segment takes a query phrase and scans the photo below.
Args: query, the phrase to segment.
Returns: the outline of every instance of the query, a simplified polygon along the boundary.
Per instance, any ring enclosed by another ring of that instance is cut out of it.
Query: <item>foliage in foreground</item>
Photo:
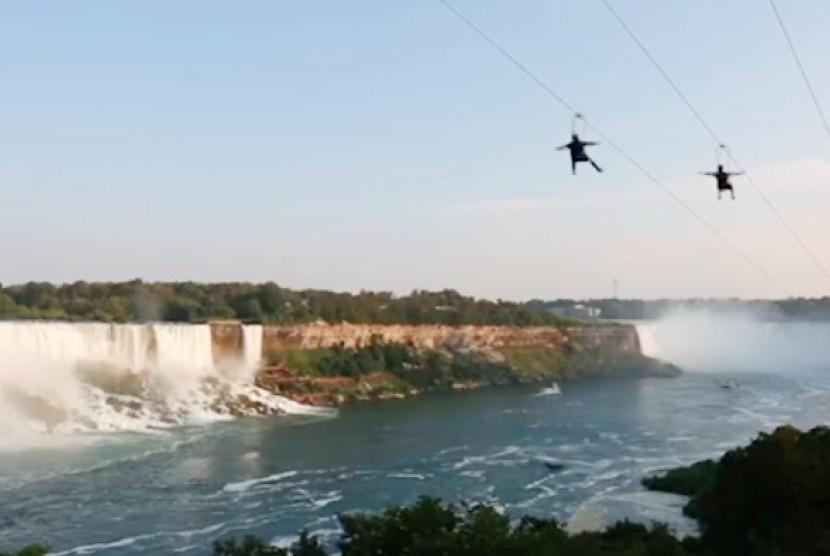
[[[289,549],[275,547],[253,536],[248,536],[240,541],[232,538],[214,542],[213,556],[327,556],[327,552],[322,548],[317,540],[313,538],[309,538],[307,532],[302,532],[297,542]]]
[[[0,551],[0,556],[45,556],[49,552],[49,548],[45,546],[37,544],[28,546],[16,551]]]
[[[684,556],[692,554],[663,526],[647,527],[627,522],[618,523],[605,532],[568,535],[557,521],[525,518],[516,523],[487,504],[460,508],[429,497],[423,497],[410,507],[391,507],[381,515],[341,515],[340,519],[343,535],[338,547],[342,556],[533,556],[541,554],[564,556]],[[253,539],[247,539],[238,545],[233,540],[215,544],[213,556],[318,556],[326,553],[317,546],[310,549],[299,544],[290,550],[270,548]],[[239,547],[229,552],[227,546]]]
[[[666,492],[692,497],[712,487],[717,471],[717,463],[712,460],[704,460],[685,467],[672,469],[662,475],[643,478],[642,482],[645,487],[651,490]]]
[[[830,554],[830,427],[817,427],[807,433],[785,425],[770,434],[762,434],[748,446],[730,451],[717,464],[703,462],[668,474],[663,482],[645,482],[650,488],[693,495],[685,510],[688,515],[698,520],[702,533],[700,542],[718,554],[733,556],[825,556]]]

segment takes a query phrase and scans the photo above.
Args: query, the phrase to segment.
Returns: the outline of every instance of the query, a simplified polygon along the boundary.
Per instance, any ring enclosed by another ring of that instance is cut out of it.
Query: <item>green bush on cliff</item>
[[[271,351],[265,354],[266,364],[270,366],[277,366],[289,369],[298,374],[308,376],[318,375],[321,361],[327,354],[329,350],[323,349],[313,349],[309,350],[295,349],[283,349],[285,350]]]
[[[305,350],[291,349],[273,351],[267,355],[269,364],[286,368],[296,375],[308,377],[347,377],[357,382],[353,385],[333,384],[319,384],[299,381],[283,386],[283,391],[298,394],[321,392],[338,395],[348,399],[381,393],[406,393],[411,390],[444,390],[458,386],[502,385],[539,382],[567,378],[584,371],[557,348],[520,348],[491,351],[419,349],[402,343],[386,342],[380,337],[373,337],[368,345],[357,348],[336,347],[325,349]]]
[[[368,345],[358,348],[335,347],[328,349],[303,352],[296,350],[272,353],[268,358],[272,363],[284,366],[298,374],[312,376],[362,378],[379,373],[388,373],[409,386],[421,389],[446,388],[457,382],[470,382],[492,384],[506,384],[534,378],[534,374],[517,372],[515,367],[506,361],[491,362],[480,354],[469,352],[451,352],[440,350],[419,349],[400,343],[384,342],[380,337],[374,337]],[[538,359],[537,364],[549,372],[556,367],[548,365],[549,358]]]

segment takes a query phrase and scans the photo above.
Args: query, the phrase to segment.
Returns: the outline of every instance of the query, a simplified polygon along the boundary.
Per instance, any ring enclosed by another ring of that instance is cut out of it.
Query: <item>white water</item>
[[[262,360],[263,330],[261,325],[248,325],[243,328],[243,358],[245,368],[252,369],[259,368]]]
[[[261,360],[262,326],[244,326],[242,362],[230,371],[219,372],[215,366],[210,327],[206,325],[151,324],[134,325],[4,322],[0,324],[0,447],[40,444],[53,445],[62,433],[159,429],[196,420],[228,418],[232,415],[284,412],[310,412],[308,408],[254,386],[253,380]]]
[[[749,313],[718,313],[686,310],[671,313],[657,321],[636,326],[643,353],[675,364],[688,371],[699,372],[707,371],[792,373],[830,369],[830,323],[790,322],[769,322]]]

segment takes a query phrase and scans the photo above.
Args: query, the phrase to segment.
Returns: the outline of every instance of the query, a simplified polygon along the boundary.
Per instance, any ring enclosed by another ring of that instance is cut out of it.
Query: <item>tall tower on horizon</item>
[[[619,293],[619,285],[618,280],[616,277],[613,279],[612,288],[612,298],[614,299],[618,299]]]

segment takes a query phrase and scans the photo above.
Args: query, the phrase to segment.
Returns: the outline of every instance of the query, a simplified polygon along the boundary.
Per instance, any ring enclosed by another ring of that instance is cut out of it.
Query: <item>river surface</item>
[[[600,515],[607,521],[626,516],[645,521],[664,520],[683,533],[694,527],[680,516],[681,498],[644,492],[638,483],[645,473],[717,455],[783,422],[808,427],[830,420],[830,373],[816,371],[803,373],[741,373],[739,389],[721,389],[716,382],[733,375],[691,372],[672,379],[610,380],[563,383],[561,395],[539,395],[536,388],[516,387],[427,396],[402,402],[370,403],[343,408],[337,417],[328,419],[295,416],[213,423],[154,434],[117,434],[103,437],[77,436],[67,445],[50,450],[0,454],[0,548],[42,541],[61,554],[208,554],[211,542],[224,536],[254,534],[285,544],[303,527],[330,540],[336,539],[338,512],[378,510],[390,504],[411,502],[424,493],[455,501],[488,501],[501,505],[511,513],[593,521]],[[565,470],[553,474],[543,464],[546,460],[566,464]]]

